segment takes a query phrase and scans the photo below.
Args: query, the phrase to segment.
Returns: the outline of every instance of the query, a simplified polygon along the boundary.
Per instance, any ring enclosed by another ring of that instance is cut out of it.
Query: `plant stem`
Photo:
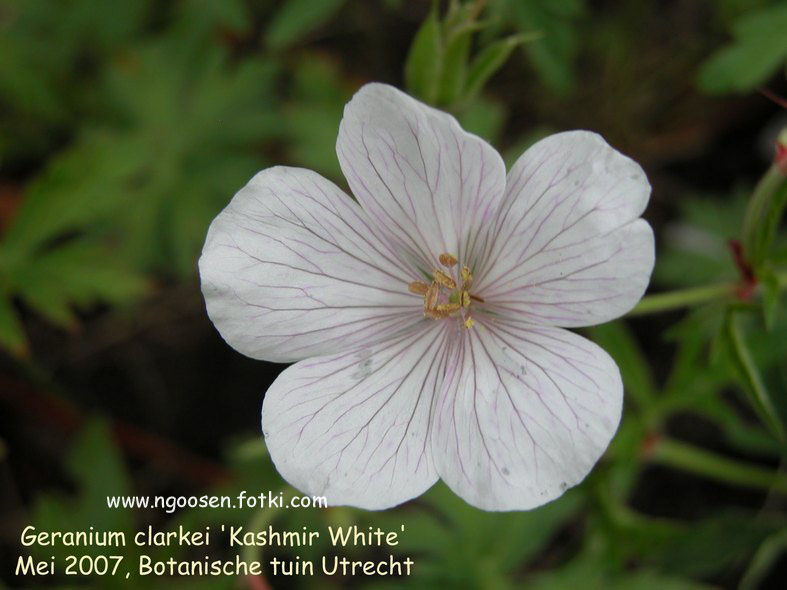
[[[775,472],[769,469],[724,457],[679,441],[663,438],[654,446],[648,457],[655,462],[687,471],[719,481],[745,487],[767,490],[782,494],[787,495],[787,476],[779,471]]]
[[[627,315],[629,316],[663,312],[682,308],[723,298],[735,293],[736,283],[724,283],[685,289],[645,296]]]
[[[683,289],[644,296],[637,305],[625,315],[631,316],[657,313],[679,309],[724,298],[735,294],[738,284],[730,282]],[[787,271],[779,270],[774,273],[779,289],[783,290],[787,289]]]

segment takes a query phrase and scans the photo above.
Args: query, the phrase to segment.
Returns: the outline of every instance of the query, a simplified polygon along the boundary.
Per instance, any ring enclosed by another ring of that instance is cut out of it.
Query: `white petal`
[[[310,171],[296,168],[276,167],[259,172],[233,199],[211,225],[199,263],[202,286],[209,316],[223,337],[237,350],[253,358],[284,362],[347,350],[362,344],[379,342],[399,330],[423,320],[421,298],[408,293],[407,283],[418,278],[417,271],[408,267],[375,235],[368,218],[359,206],[329,181]]]
[[[437,479],[428,442],[433,393],[438,388],[446,359],[444,341],[446,337],[445,324],[429,323],[399,337],[373,347],[302,361],[286,369],[276,380],[266,394],[262,410],[265,441],[276,467],[286,480],[304,493],[327,497],[329,505],[352,505],[369,509],[381,509],[397,505],[426,491]]]
[[[594,325],[619,317],[634,306],[646,289],[654,263],[654,243],[652,231],[646,222],[638,218],[648,202],[650,186],[640,166],[613,149],[598,135],[583,130],[552,135],[534,145],[521,156],[508,175],[505,201],[485,243],[485,260],[490,261],[476,276],[476,291],[506,315],[514,313],[538,323],[568,327]]]
[[[584,478],[606,448],[619,423],[622,400],[622,383],[617,366],[605,352],[590,341],[560,328],[534,327],[502,321],[490,327],[481,321],[465,333],[452,350],[456,369],[449,372],[437,403],[432,440],[433,455],[439,475],[459,495],[472,505],[488,510],[518,510],[534,508],[554,499]]]
[[[482,227],[491,222],[502,198],[505,185],[505,167],[498,153],[483,140],[463,130],[452,116],[422,104],[390,86],[374,83],[362,87],[345,108],[337,143],[337,151],[342,169],[353,192],[366,211],[397,240],[401,248],[428,270],[438,264],[437,258],[443,251],[457,256],[463,262],[473,257],[472,250]]]

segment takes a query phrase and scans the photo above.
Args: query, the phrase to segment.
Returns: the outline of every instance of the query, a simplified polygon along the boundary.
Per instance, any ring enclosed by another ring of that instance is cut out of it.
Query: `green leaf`
[[[573,61],[578,49],[578,36],[577,29],[578,19],[585,13],[584,2],[577,0],[566,2],[551,0],[533,0],[526,2],[514,2],[506,5],[513,11],[511,15],[521,31],[527,34],[536,31],[543,35],[538,41],[529,44],[525,47],[528,57],[542,80],[554,91],[562,95],[570,94],[574,90],[575,80]]]
[[[94,106],[97,80],[104,66],[129,39],[139,32],[150,7],[150,0],[138,0],[122,2],[107,2],[103,0],[84,0],[52,3],[46,0],[27,0],[20,2],[0,0],[0,104],[0,158],[5,164],[46,154],[83,119],[85,111]]]
[[[100,230],[117,237],[116,253],[138,270],[167,272],[180,277],[195,273],[195,262],[209,223],[232,196],[265,163],[256,150],[267,139],[280,135],[283,124],[273,96],[273,85],[279,70],[273,61],[250,59],[232,65],[226,52],[213,47],[185,53],[179,45],[164,41],[142,46],[112,71],[106,84],[124,121],[88,136],[71,148],[84,160],[93,153],[99,174],[51,185],[51,199],[79,198],[81,202],[93,200],[111,202],[113,207],[101,216]],[[172,65],[161,69],[161,63]]]
[[[67,233],[77,232],[116,210],[121,203],[122,192],[110,190],[113,185],[134,172],[134,158],[139,146],[127,143],[121,144],[112,142],[110,137],[105,132],[87,132],[77,143],[52,159],[44,171],[28,185],[20,207],[3,239],[3,247],[9,257],[28,257],[41,247]]]
[[[285,139],[288,158],[294,163],[316,171],[338,182],[344,182],[336,153],[336,134],[342,115],[344,106],[348,101],[352,93],[350,83],[342,77],[337,64],[325,58],[320,58],[310,55],[297,63],[294,70],[294,85],[289,93],[292,97],[285,108],[284,113],[287,123],[283,131]]]
[[[655,382],[648,363],[633,335],[624,321],[612,322],[589,328],[590,337],[610,354],[620,369],[624,384],[627,390],[634,398],[641,409],[647,411],[653,404],[656,394]]]
[[[185,0],[176,5],[178,12],[177,19],[175,23],[176,28],[194,34],[202,35],[214,33],[218,29],[227,29],[237,31],[244,31],[249,25],[248,7],[244,0],[223,0],[219,2],[212,0]]]
[[[479,588],[508,587],[512,574],[538,554],[578,512],[581,507],[581,495],[575,491],[570,491],[557,500],[534,511],[502,513],[485,512],[468,505],[443,484],[438,482],[421,500],[422,507],[376,515],[375,524],[391,522],[391,529],[404,522],[407,528],[397,548],[405,553],[422,555],[413,584],[419,588]]]
[[[785,430],[784,425],[774,406],[759,369],[753,358],[745,339],[740,322],[740,312],[732,311],[728,314],[726,321],[726,329],[733,358],[741,375],[742,385],[754,409],[764,423],[781,443],[785,443]]]
[[[474,29],[466,25],[458,31],[451,32],[445,42],[445,48],[443,52],[441,78],[439,85],[439,91],[436,104],[445,105],[452,105],[461,97],[465,82],[468,58]]]
[[[515,35],[497,41],[487,46],[475,56],[470,65],[463,95],[465,99],[472,97],[480,91],[492,75],[502,67],[516,47],[524,43],[537,39],[541,35],[537,33],[528,35]]]
[[[133,529],[133,511],[126,509],[112,509],[107,506],[106,496],[128,495],[131,491],[130,479],[123,459],[119,452],[108,427],[102,420],[94,418],[86,421],[69,450],[66,462],[67,471],[76,484],[77,494],[71,497],[62,497],[58,495],[46,495],[38,498],[33,511],[32,522],[39,529],[51,531],[88,530],[91,526],[100,531],[115,531],[129,534]],[[46,555],[51,551],[60,556],[72,552],[72,548],[59,545],[38,549]],[[95,555],[106,551],[105,547],[87,546],[80,549],[86,554]]]
[[[430,12],[416,34],[410,48],[404,69],[405,83],[408,93],[423,100],[429,104],[434,104],[437,98],[442,71],[443,53],[441,30],[436,3],[434,3]]]
[[[494,144],[498,141],[502,134],[507,116],[507,109],[500,103],[481,95],[462,108],[458,116],[463,129],[479,136]]]
[[[712,586],[707,586],[686,578],[673,575],[665,575],[654,570],[646,569],[616,573],[608,570],[606,565],[597,558],[584,556],[572,561],[567,565],[527,579],[525,587],[529,590],[549,590],[581,588],[583,590],[711,590]]]
[[[756,187],[748,205],[744,219],[742,233],[742,240],[747,260],[754,268],[758,272],[762,264],[768,257],[769,250],[776,236],[776,231],[787,203],[787,178],[777,165],[773,165],[766,173]]]
[[[331,19],[344,4],[346,0],[285,0],[273,17],[268,26],[265,34],[267,46],[276,49],[283,49],[296,43]]]
[[[763,583],[767,577],[768,573],[779,563],[779,560],[787,550],[787,528],[775,533],[764,540],[754,555],[745,573],[740,582],[739,590],[756,590],[763,587]]]
[[[23,356],[27,350],[27,342],[23,328],[10,299],[0,293],[0,346],[16,356]]]
[[[721,429],[727,442],[733,446],[758,455],[778,455],[780,451],[779,443],[757,423],[753,423],[729,403],[723,392],[735,386],[729,371],[707,366],[708,340],[717,333],[721,335],[716,341],[728,349],[724,319],[725,310],[721,304],[696,309],[670,331],[670,340],[675,341],[678,349],[660,401],[662,411],[676,412],[681,411],[693,412],[706,419],[715,422]],[[766,366],[761,357],[756,360],[762,366]],[[726,349],[725,360],[732,354]]]
[[[688,527],[683,535],[676,538],[658,555],[654,556],[665,570],[681,575],[699,576],[706,577],[719,572],[727,571],[740,565],[751,555],[752,550],[770,534],[779,527],[779,523],[755,518],[747,513],[722,513]]]
[[[729,196],[688,196],[679,203],[680,217],[666,226],[664,243],[656,262],[653,280],[660,285],[672,287],[706,287],[710,284],[736,281],[740,276],[730,255],[729,240],[740,236],[741,220],[745,214],[748,197],[747,191],[740,190]]]
[[[764,269],[760,275],[760,282],[762,289],[762,306],[764,322],[767,330],[772,331],[775,325],[781,301],[781,286],[777,275],[771,269]]]
[[[749,91],[764,83],[787,60],[787,4],[778,3],[744,14],[733,26],[734,43],[721,49],[703,63],[698,73],[697,81],[701,89],[712,94]]]
[[[534,144],[544,138],[556,132],[556,130],[545,126],[537,126],[526,133],[514,142],[515,143],[503,151],[503,155],[507,170],[510,170],[516,162],[525,152],[529,148]]]

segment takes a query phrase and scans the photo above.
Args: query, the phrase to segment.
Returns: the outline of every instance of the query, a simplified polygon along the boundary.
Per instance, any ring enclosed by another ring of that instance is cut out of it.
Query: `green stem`
[[[724,457],[679,441],[664,438],[657,443],[649,456],[652,461],[701,475],[720,482],[746,487],[767,490],[782,494],[787,495],[787,476],[781,472],[775,472],[771,470]]]
[[[644,296],[637,305],[625,315],[630,316],[664,312],[692,306],[728,297],[734,295],[738,285],[733,282],[724,283],[684,289]],[[779,270],[774,273],[780,291],[787,289],[787,271]]]
[[[736,286],[734,282],[685,289],[645,296],[627,315],[629,316],[663,312],[691,306],[727,297],[734,294]]]

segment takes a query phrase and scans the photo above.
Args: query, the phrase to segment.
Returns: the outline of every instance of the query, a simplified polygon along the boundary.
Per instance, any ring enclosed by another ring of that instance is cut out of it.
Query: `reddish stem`
[[[746,301],[750,299],[757,285],[757,281],[753,269],[747,261],[744,254],[742,245],[739,240],[730,240],[729,244],[735,264],[741,276],[741,281],[736,292],[737,296],[742,300]]]

